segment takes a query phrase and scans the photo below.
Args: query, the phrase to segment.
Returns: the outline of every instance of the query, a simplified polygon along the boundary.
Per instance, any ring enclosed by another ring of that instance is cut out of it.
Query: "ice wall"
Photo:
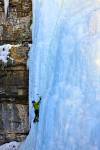
[[[35,21],[33,27],[33,43],[32,48],[30,52],[29,67],[29,97],[31,129],[29,135],[24,142],[20,148],[20,150],[100,150],[100,56],[100,16],[100,1],[92,0],[49,0],[34,0],[33,8],[33,12]],[[37,98],[37,92],[43,97],[42,100],[40,110],[40,119],[39,123],[35,124],[33,123],[34,113],[31,103],[33,99]]]

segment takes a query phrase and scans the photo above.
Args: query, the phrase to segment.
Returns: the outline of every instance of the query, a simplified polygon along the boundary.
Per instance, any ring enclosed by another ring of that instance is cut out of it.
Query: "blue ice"
[[[28,136],[21,146],[20,150],[100,150],[100,21],[99,17],[100,15],[100,1],[98,0],[33,0],[33,43],[32,48],[30,52],[29,65],[29,102],[30,118],[31,128],[30,132]],[[32,100],[37,98],[37,92],[42,96],[42,100],[40,108],[40,118],[39,123],[35,124],[33,123],[34,113],[31,102]]]

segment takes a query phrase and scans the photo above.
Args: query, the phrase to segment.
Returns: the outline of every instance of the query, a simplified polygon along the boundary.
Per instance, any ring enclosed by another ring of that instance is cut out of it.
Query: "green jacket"
[[[39,108],[41,100],[41,95],[39,98],[39,101],[34,103],[33,107],[34,107],[35,110],[39,110]]]
[[[33,106],[35,110],[39,110],[39,102],[35,102]]]

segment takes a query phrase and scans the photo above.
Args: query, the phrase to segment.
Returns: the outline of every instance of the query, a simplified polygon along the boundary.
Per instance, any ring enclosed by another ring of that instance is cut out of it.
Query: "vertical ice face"
[[[7,13],[9,5],[9,0],[4,0],[4,6],[5,16],[7,16]]]
[[[33,13],[35,17],[33,28],[33,44],[30,52],[29,65],[29,97],[31,128],[29,135],[19,150],[75,150],[100,150],[100,83],[100,27],[99,23],[100,23],[98,16],[100,7],[96,1],[92,0],[49,0],[34,0],[34,5]],[[34,112],[31,101],[36,98],[38,92],[42,97],[40,109],[40,117],[39,123],[33,124]]]

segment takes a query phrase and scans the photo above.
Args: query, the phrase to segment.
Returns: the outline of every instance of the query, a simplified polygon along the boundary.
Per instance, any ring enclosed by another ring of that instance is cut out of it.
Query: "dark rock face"
[[[1,111],[2,114],[1,119],[2,121],[0,125],[0,138],[1,142],[8,142],[14,140],[20,141],[24,139],[28,132],[28,121],[27,123],[28,119],[27,120],[28,116],[28,109],[27,105],[20,104],[10,103],[5,103],[7,102],[0,104],[1,108],[2,106]]]
[[[20,141],[24,140],[27,135],[29,131],[28,102],[28,74],[27,63],[29,47],[28,44],[31,43],[31,32],[30,28],[32,21],[32,7],[31,0],[10,0],[10,2],[7,17],[5,17],[4,12],[4,4],[3,0],[1,0],[0,3],[0,45],[9,44],[17,45],[20,44],[18,47],[13,46],[10,50],[10,57],[14,59],[13,63],[9,60],[7,64],[5,65],[1,60],[0,63],[0,144],[1,144],[12,141]]]
[[[25,42],[25,41],[30,42],[31,40],[31,33],[30,28],[32,21],[32,7],[31,0],[10,0],[10,1],[7,17],[5,17],[4,10],[4,5],[3,1],[0,1],[0,42],[1,44],[5,43],[7,44],[10,40],[10,45],[11,43],[13,44]]]

